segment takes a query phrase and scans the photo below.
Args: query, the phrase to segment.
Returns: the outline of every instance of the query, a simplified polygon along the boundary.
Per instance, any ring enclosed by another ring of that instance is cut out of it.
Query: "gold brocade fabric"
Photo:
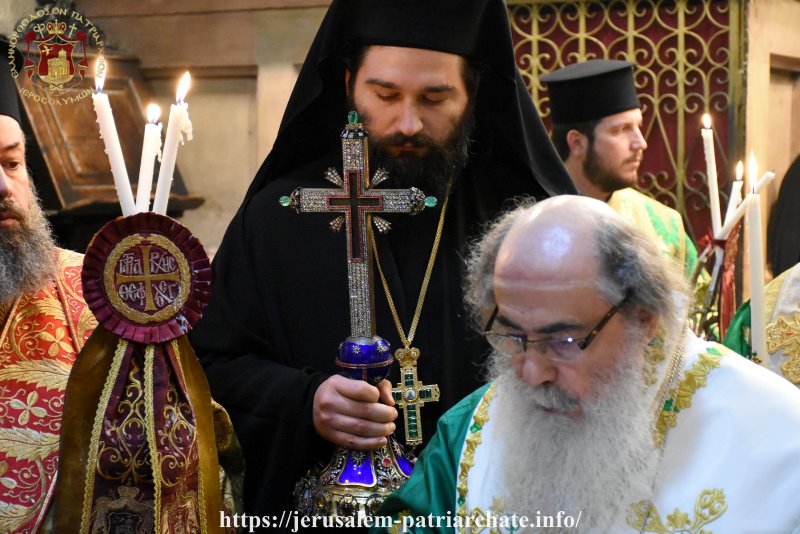
[[[652,502],[645,500],[634,504],[628,516],[628,525],[642,532],[650,532],[660,534],[693,534],[712,533],[702,528],[721,517],[727,509],[727,504],[724,491],[720,489],[703,490],[696,500],[694,510],[692,514],[676,509],[666,516],[666,521],[663,520],[661,515]]]
[[[130,523],[144,528],[136,531],[166,534],[188,532],[211,533],[224,531],[219,523],[219,514],[224,511],[217,454],[218,444],[234,439],[229,445],[235,447],[235,438],[225,435],[215,438],[215,424],[224,434],[225,421],[215,419],[205,376],[185,336],[164,344],[142,345],[125,341],[99,326],[75,363],[67,389],[66,417],[77,421],[65,429],[62,438],[56,506],[56,528],[58,532],[112,532],[114,525]]]
[[[58,465],[58,448],[67,379],[76,356],[96,325],[95,319],[84,303],[80,277],[83,255],[60,250],[58,260],[58,275],[52,284],[31,294],[24,294],[10,307],[0,311],[3,316],[0,338],[0,532],[36,532],[42,523],[53,497],[54,480]]]

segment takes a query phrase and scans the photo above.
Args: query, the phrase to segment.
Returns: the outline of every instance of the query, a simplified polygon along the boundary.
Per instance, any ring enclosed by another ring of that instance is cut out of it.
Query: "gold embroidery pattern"
[[[191,287],[191,272],[189,264],[185,256],[175,244],[164,236],[154,235],[147,236],[147,241],[169,252],[176,260],[178,269],[177,273],[168,273],[177,277],[174,281],[180,281],[178,294],[171,303],[149,313],[131,307],[123,301],[116,283],[118,274],[116,270],[120,257],[132,248],[140,246],[146,239],[137,234],[123,239],[115,246],[106,262],[103,274],[103,281],[108,298],[113,308],[125,318],[135,323],[144,325],[162,322],[170,319],[179,312],[188,299]],[[141,281],[149,283],[156,275],[142,275]],[[149,295],[151,290],[146,289]]]
[[[769,324],[766,328],[767,351],[771,354],[782,348],[784,352],[784,356],[790,358],[780,365],[781,373],[793,384],[800,384],[800,313],[795,313],[790,321],[781,315],[776,321]]]
[[[657,447],[663,447],[668,431],[676,426],[678,413],[682,410],[688,409],[692,403],[692,398],[697,391],[706,385],[709,373],[715,368],[719,367],[722,354],[717,347],[723,348],[718,345],[708,347],[706,352],[700,354],[698,360],[693,364],[692,368],[686,371],[683,378],[676,387],[671,390],[668,398],[656,422],[654,438]]]
[[[189,401],[177,387],[185,383],[177,340],[172,340],[171,346],[180,375],[174,380],[170,380],[166,401],[158,425],[160,429],[157,434],[159,475],[165,488],[178,488],[166,497],[161,497],[163,510],[170,513],[171,521],[162,523],[165,529],[179,524],[187,532],[207,532],[207,528],[205,514],[200,512],[205,509],[205,501],[202,489],[202,473],[199,467],[200,461],[196,427],[192,420],[192,411]],[[187,491],[186,487],[190,473],[196,473],[198,477],[198,491]],[[161,517],[167,517],[163,511]]]
[[[37,531],[51,498],[58,465],[58,449],[64,403],[64,393],[73,361],[94,326],[92,322],[87,323],[87,331],[79,331],[72,327],[87,309],[85,303],[79,298],[82,255],[58,250],[57,275],[53,282],[36,291],[24,294],[0,311],[0,448],[0,532]]]
[[[197,427],[190,421],[193,412],[191,404],[188,398],[181,404],[177,398],[178,393],[171,382],[170,389],[170,396],[175,395],[174,406],[176,411],[181,417],[175,419],[181,421],[183,427],[191,437],[191,441],[186,449],[190,451],[191,458],[186,463],[191,466],[196,466],[200,465],[199,450],[197,443]],[[187,498],[197,499],[199,508],[204,513],[199,513],[201,534],[205,534],[208,529],[206,522],[206,502],[204,492],[203,470],[197,468],[198,482],[198,490],[196,495],[192,491]],[[175,338],[170,344],[179,375],[177,383],[185,390],[186,379],[181,360],[180,346]],[[170,448],[176,451],[180,450],[177,444]],[[168,402],[165,410],[170,409],[171,404]],[[166,416],[164,420],[170,420]]]
[[[145,418],[147,438],[147,444],[150,450],[150,463],[152,467],[152,473],[154,488],[154,510],[161,510],[161,491],[162,487],[161,462],[157,446],[155,430],[155,419],[153,402],[154,396],[153,371],[154,359],[154,345],[147,345],[145,352],[144,377],[145,377]],[[160,533],[161,518],[157,513],[155,516],[155,532]]]
[[[774,279],[765,287],[764,296],[764,306],[765,318],[772,318],[783,284],[791,270],[787,270]]]
[[[642,532],[652,532],[658,534],[711,534],[711,531],[703,530],[703,527],[720,518],[727,509],[727,503],[723,489],[703,490],[695,501],[694,512],[694,519],[691,521],[689,514],[676,509],[670,514],[666,516],[666,524],[662,519],[654,504],[648,500],[640,501],[632,505],[628,515],[627,522],[629,526]]]
[[[123,358],[128,345],[127,341],[120,339],[109,372],[109,376],[106,380],[95,415],[87,463],[88,466],[97,466],[96,469],[86,469],[86,476],[81,525],[80,532],[84,533],[89,531],[93,500],[95,475],[95,470],[100,468],[98,461],[100,453],[100,435],[105,414],[116,378],[119,373]]]
[[[462,460],[460,464],[457,488],[458,497],[457,502],[458,506],[457,515],[463,519],[467,517],[466,503],[468,488],[468,475],[475,462],[474,457],[476,451],[482,440],[481,431],[488,421],[488,413],[489,405],[495,394],[495,387],[493,383],[485,393],[473,415],[472,422],[467,431],[467,436],[465,440],[465,449],[462,456]]]
[[[75,252],[64,250],[59,250],[59,275],[56,280],[57,289],[61,298],[69,312],[67,316],[67,323],[72,337],[75,342],[76,349],[79,353],[84,344],[97,325],[97,321],[84,301],[81,276],[84,256]]]

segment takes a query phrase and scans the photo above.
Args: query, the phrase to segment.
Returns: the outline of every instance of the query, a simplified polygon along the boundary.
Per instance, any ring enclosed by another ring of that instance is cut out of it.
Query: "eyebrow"
[[[552,334],[569,330],[573,330],[581,327],[581,325],[564,321],[555,322],[534,330],[535,334],[545,335]],[[498,314],[495,321],[509,328],[515,329],[522,332],[525,330],[520,325],[499,314]]]
[[[17,142],[7,145],[3,147],[0,147],[0,151],[5,152],[13,150],[23,145],[22,144],[19,140]]]
[[[400,86],[395,83],[377,78],[367,78],[364,83],[371,85],[376,85],[388,89],[399,90]],[[441,84],[439,85],[432,85],[424,87],[422,91],[424,93],[443,93],[455,90],[454,86],[447,84]]]

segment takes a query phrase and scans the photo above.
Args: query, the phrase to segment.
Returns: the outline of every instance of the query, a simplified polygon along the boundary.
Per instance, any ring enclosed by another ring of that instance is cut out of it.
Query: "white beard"
[[[568,397],[561,391],[534,389],[515,376],[508,357],[495,355],[492,359],[492,376],[497,391],[490,416],[496,420],[498,436],[508,437],[498,455],[502,460],[500,469],[505,493],[502,500],[504,512],[534,519],[539,511],[542,516],[555,516],[560,510],[575,518],[581,511],[581,520],[578,531],[610,532],[619,530],[625,523],[630,505],[639,500],[650,498],[660,455],[653,443],[651,401],[646,395],[642,367],[643,357],[641,344],[631,339],[610,377],[595,377],[600,385],[594,398],[582,403],[584,418],[578,420],[545,412],[539,406],[570,408]]]

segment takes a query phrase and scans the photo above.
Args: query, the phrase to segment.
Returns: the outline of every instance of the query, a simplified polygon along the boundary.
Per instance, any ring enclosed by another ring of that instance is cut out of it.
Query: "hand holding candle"
[[[96,91],[92,96],[95,111],[100,132],[110,164],[115,186],[120,203],[123,215],[127,216],[137,213],[123,155],[109,101],[108,95],[102,92],[106,73],[106,60],[101,56],[97,62],[95,75],[96,83]]]
[[[188,91],[190,83],[190,76],[187,71],[180,81],[176,95],[176,103],[171,105],[168,125],[166,134],[153,207],[153,211],[160,214],[166,214],[167,207],[177,154],[178,142],[182,140],[182,132],[187,134],[187,140],[192,140],[192,126],[188,114],[188,106],[184,99]]]
[[[712,230],[714,238],[719,239],[723,237],[720,235],[721,221],[718,180],[716,166],[714,140],[713,132],[711,128],[711,122],[710,115],[706,113],[703,117],[704,128],[701,131],[703,140],[707,171],[709,194],[709,202],[711,214]]]
[[[145,128],[139,175],[136,203],[137,212],[144,212],[149,210],[150,195],[152,187],[152,183],[155,159],[157,155],[160,157],[162,123],[157,123],[161,113],[160,107],[154,104],[149,104],[147,108],[147,114],[148,122]]]

